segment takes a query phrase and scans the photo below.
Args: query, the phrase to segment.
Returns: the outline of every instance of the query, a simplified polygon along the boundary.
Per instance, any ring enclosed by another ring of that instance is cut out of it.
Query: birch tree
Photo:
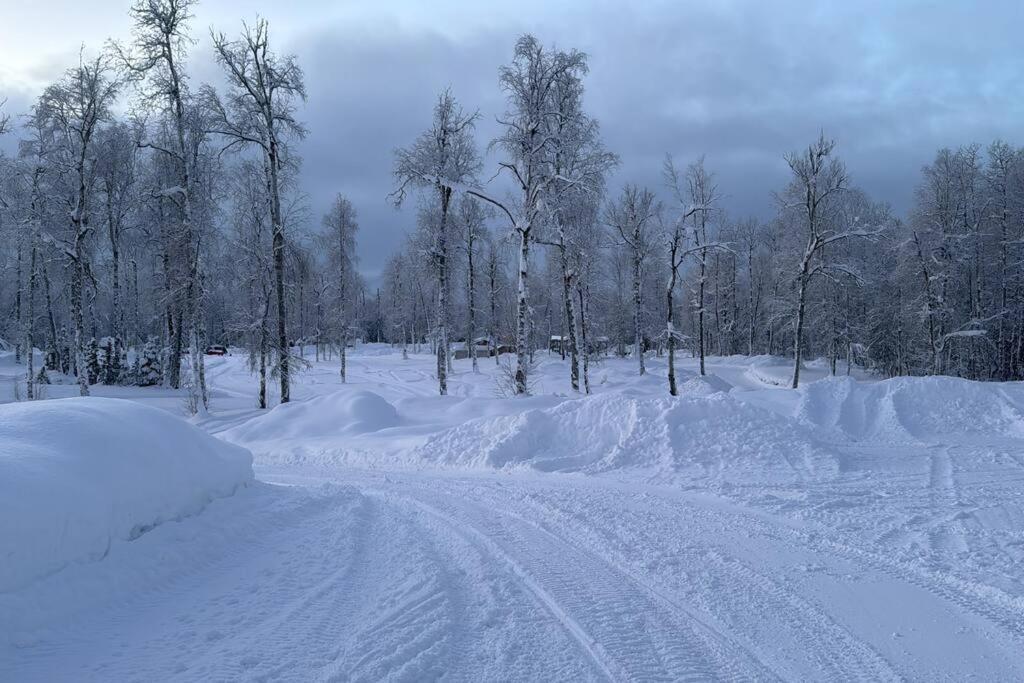
[[[640,375],[645,375],[643,320],[644,311],[643,290],[643,267],[653,245],[650,232],[655,219],[661,208],[650,191],[633,185],[627,185],[623,190],[618,200],[608,205],[605,220],[616,233],[621,245],[625,246],[629,254],[631,265],[633,301],[633,326],[635,350],[638,361],[638,370]]]
[[[133,38],[130,48],[113,44],[126,69],[140,84],[144,104],[159,109],[169,121],[167,141],[144,141],[139,143],[167,156],[174,170],[175,184],[160,190],[177,205],[180,216],[180,241],[184,248],[183,282],[176,286],[182,290],[171,295],[184,297],[183,319],[178,320],[170,362],[172,386],[178,386],[179,360],[183,327],[187,322],[190,332],[190,361],[193,389],[198,395],[197,409],[204,411],[208,408],[208,393],[205,386],[204,358],[200,330],[199,244],[194,215],[196,168],[207,132],[200,105],[192,96],[184,68],[188,45],[192,43],[187,27],[197,0],[139,0],[128,10],[134,23]]]
[[[346,380],[346,349],[348,342],[353,307],[355,254],[356,234],[358,226],[355,208],[347,198],[339,194],[335,198],[330,210],[323,218],[324,240],[328,246],[335,284],[336,301],[335,306],[339,345],[340,378],[343,384]]]
[[[847,189],[848,178],[845,166],[834,154],[835,143],[822,135],[802,152],[794,152],[784,157],[794,177],[783,200],[793,212],[794,230],[804,237],[804,247],[799,259],[795,280],[797,292],[794,332],[794,370],[792,388],[798,388],[801,369],[808,289],[815,275],[829,274],[831,266],[819,259],[825,247],[861,233],[858,229],[845,232],[836,230],[833,210],[840,194]]]
[[[457,212],[458,223],[462,237],[462,245],[466,258],[466,283],[467,321],[466,335],[468,352],[474,374],[479,371],[476,344],[477,324],[478,276],[480,244],[487,236],[486,224],[487,214],[484,207],[479,200],[469,195],[464,195],[458,203]]]
[[[456,189],[474,184],[480,167],[480,161],[472,135],[477,113],[466,113],[459,105],[450,91],[444,90],[435,105],[432,125],[409,148],[395,150],[394,175],[398,186],[392,194],[396,206],[400,206],[412,188],[427,189],[436,195],[436,220],[433,232],[432,257],[437,273],[436,325],[437,375],[440,395],[447,395],[447,378],[450,359],[448,326],[450,318],[449,289],[450,268],[449,225],[453,194]]]
[[[85,324],[84,297],[87,280],[92,274],[87,242],[94,231],[89,222],[92,187],[95,180],[94,138],[99,127],[110,115],[110,108],[116,98],[120,84],[114,76],[108,58],[102,55],[89,60],[81,56],[77,67],[70,69],[60,81],[46,89],[40,101],[40,112],[56,129],[63,142],[59,159],[54,159],[70,177],[72,188],[69,204],[70,229],[67,238],[57,241],[70,267],[70,301],[76,376],[81,396],[89,395],[89,378],[85,360]]]
[[[588,69],[586,55],[576,50],[566,51],[545,48],[534,36],[526,34],[517,39],[512,63],[500,69],[499,83],[506,97],[507,110],[498,121],[504,131],[491,144],[505,152],[505,157],[499,164],[499,172],[504,172],[513,182],[519,195],[517,201],[505,203],[478,189],[468,192],[493,204],[508,220],[518,243],[518,275],[516,297],[516,365],[513,380],[515,394],[528,394],[529,338],[530,326],[529,295],[530,251],[538,230],[550,214],[550,189],[557,182],[568,188],[581,184],[582,178],[556,172],[558,154],[567,150],[557,130],[573,123],[568,119],[583,114],[578,110],[559,110],[556,101],[560,85],[581,81]]]
[[[212,33],[218,61],[223,68],[229,84],[225,104],[215,97],[209,99],[215,114],[215,129],[230,140],[229,146],[253,146],[261,151],[265,160],[271,224],[277,322],[276,346],[280,387],[280,402],[290,402],[290,352],[288,343],[285,280],[285,239],[281,195],[281,174],[289,155],[288,141],[290,137],[304,138],[305,129],[295,118],[296,100],[306,101],[306,94],[302,71],[293,55],[279,57],[270,50],[269,23],[259,18],[253,28],[244,23],[241,38],[231,41],[222,33]]]

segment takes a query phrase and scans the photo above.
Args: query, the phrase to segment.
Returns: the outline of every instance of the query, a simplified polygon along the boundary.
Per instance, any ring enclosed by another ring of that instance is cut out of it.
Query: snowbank
[[[796,417],[814,426],[835,430],[848,438],[859,441],[881,441],[901,443],[933,442],[937,440],[972,438],[1022,438],[1024,434],[1024,386],[1018,383],[984,383],[949,377],[900,377],[873,383],[863,383],[844,377],[823,380],[801,387]]]
[[[419,450],[419,457],[441,465],[498,468],[531,468],[535,470],[594,473],[615,470],[641,470],[652,476],[708,477],[723,481],[792,481],[833,477],[838,471],[838,458],[804,426],[791,419],[742,402],[722,390],[724,383],[714,387],[702,382],[703,395],[642,399],[614,393],[566,401],[552,408],[528,410],[520,414],[476,419],[432,436]]]
[[[354,389],[344,389],[329,394],[278,405],[259,418],[221,433],[224,438],[232,442],[245,444],[258,442],[320,439],[368,433],[400,425],[400,419],[395,407],[379,395],[369,391]]]
[[[6,592],[58,570],[69,563],[102,559],[116,540],[130,540],[160,523],[200,512],[211,499],[230,495],[253,480],[252,457],[244,448],[226,444],[165,411],[122,400],[99,398],[75,398],[0,406],[0,592]]]

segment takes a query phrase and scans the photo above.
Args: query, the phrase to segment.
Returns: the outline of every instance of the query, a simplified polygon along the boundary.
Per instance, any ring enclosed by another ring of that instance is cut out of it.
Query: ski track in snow
[[[821,477],[807,451],[781,455],[795,474],[791,483],[732,482],[719,462],[704,478],[671,480],[642,473],[583,474],[418,465],[390,458],[423,442],[433,423],[454,425],[501,408],[486,376],[456,373],[449,399],[435,399],[428,357],[353,355],[348,363],[352,390],[374,390],[399,407],[402,422],[371,434],[255,446],[260,484],[229,499],[215,500],[202,515],[159,526],[132,542],[116,544],[104,561],[73,566],[0,598],[0,681],[287,680],[666,680],[1011,680],[1024,678],[1024,502],[1024,460],[1020,440],[981,437],[892,443],[867,431],[850,439],[824,424],[815,433],[838,455],[839,476]],[[212,393],[224,407],[195,422],[212,433],[229,435],[263,417],[250,405],[252,384],[239,357],[210,362]],[[767,363],[723,358],[710,364],[712,372],[746,392],[745,403],[788,414],[795,394],[772,387],[785,372]],[[649,393],[662,390],[658,379],[628,379],[629,370],[609,361],[594,368],[595,385]],[[323,364],[300,376],[295,395],[301,400],[338,390],[336,364]],[[172,409],[171,399],[153,393],[153,403]],[[866,421],[857,404],[847,414]],[[555,405],[541,397],[529,406]]]

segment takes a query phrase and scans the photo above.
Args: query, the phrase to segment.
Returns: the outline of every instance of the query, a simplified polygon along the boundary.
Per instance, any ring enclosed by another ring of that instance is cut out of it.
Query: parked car
[[[206,348],[205,353],[206,355],[217,356],[221,356],[228,355],[227,347],[220,345],[211,345]]]

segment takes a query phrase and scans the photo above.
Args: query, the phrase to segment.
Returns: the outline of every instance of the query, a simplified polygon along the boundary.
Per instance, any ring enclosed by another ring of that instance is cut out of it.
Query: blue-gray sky
[[[299,150],[304,159],[302,182],[316,221],[337,191],[349,195],[359,212],[361,266],[372,278],[412,224],[415,210],[394,211],[387,201],[393,147],[409,143],[428,123],[436,92],[449,85],[467,108],[481,110],[480,146],[495,132],[494,117],[504,109],[496,72],[509,58],[516,35],[530,31],[547,43],[578,48],[590,54],[587,100],[590,111],[601,122],[607,146],[622,157],[612,185],[635,181],[660,190],[661,159],[670,152],[682,163],[702,154],[717,175],[730,214],[768,216],[773,208],[771,192],[786,182],[783,154],[810,141],[821,128],[836,140],[856,184],[901,212],[908,208],[919,170],[939,147],[1001,138],[1020,145],[1024,108],[1024,52],[1018,45],[1024,2],[1002,0],[951,2],[779,2],[750,0],[615,2],[517,2],[422,1],[207,0],[199,5],[193,25],[197,42],[190,65],[196,81],[215,79],[207,28],[231,32],[258,12],[270,20],[277,51],[295,53],[306,72],[309,100],[300,114],[311,131]],[[40,0],[5,9],[0,28],[0,98],[7,97],[12,114],[25,109],[42,87],[75,61],[80,44],[98,48],[108,36],[125,38],[130,30],[125,1]]]

